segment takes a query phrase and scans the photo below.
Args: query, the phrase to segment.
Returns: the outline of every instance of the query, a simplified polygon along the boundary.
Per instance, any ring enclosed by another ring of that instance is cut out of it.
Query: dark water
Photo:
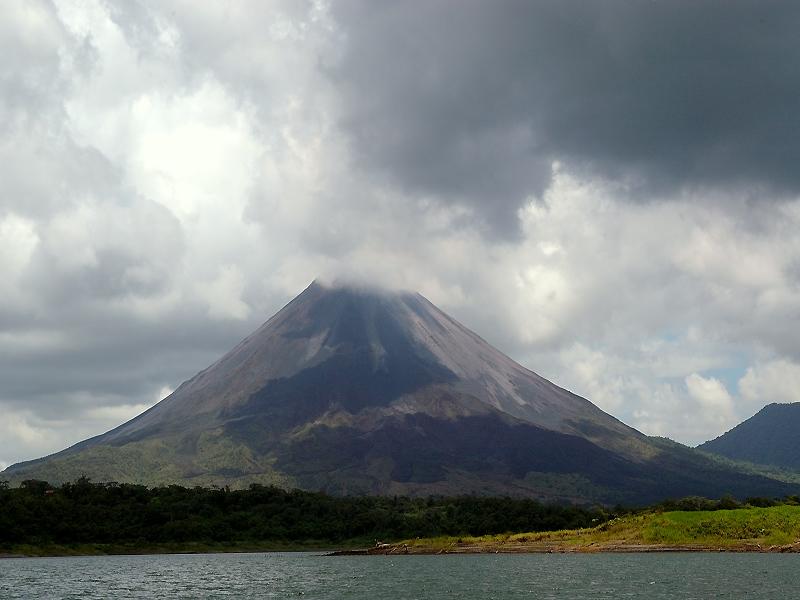
[[[250,598],[302,598],[316,599],[367,598],[413,599],[418,598],[461,598],[465,599],[562,598],[576,599],[661,598],[699,599],[720,598],[800,598],[798,571],[800,555],[707,553],[701,554],[514,555],[325,557],[314,554],[257,554],[128,556],[0,560],[0,598]]]

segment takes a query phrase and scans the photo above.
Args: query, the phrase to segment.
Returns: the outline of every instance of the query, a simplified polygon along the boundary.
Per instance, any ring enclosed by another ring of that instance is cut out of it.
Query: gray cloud
[[[334,17],[347,38],[341,57],[328,61],[328,74],[343,96],[342,126],[352,141],[357,164],[410,191],[472,206],[492,227],[513,231],[515,211],[531,196],[540,196],[551,183],[550,163],[560,161],[602,177],[627,183],[632,199],[646,199],[668,195],[685,188],[740,189],[792,195],[800,189],[797,100],[800,89],[800,74],[795,67],[800,51],[795,31],[800,19],[800,6],[790,2],[613,2],[542,1],[390,3],[366,1],[333,3]]]

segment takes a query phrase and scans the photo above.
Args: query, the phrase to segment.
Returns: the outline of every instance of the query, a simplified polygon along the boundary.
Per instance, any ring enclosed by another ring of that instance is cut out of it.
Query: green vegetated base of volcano
[[[581,398],[528,371],[417,294],[314,283],[224,357],[189,380],[153,408],[115,429],[45,458],[11,466],[0,477],[16,482],[31,478],[63,483],[85,475],[96,481],[243,487],[257,483],[324,491],[335,494],[406,495],[509,495],[570,502],[645,503],[687,495],[782,496],[798,492],[797,483],[740,467],[667,440],[646,437]]]

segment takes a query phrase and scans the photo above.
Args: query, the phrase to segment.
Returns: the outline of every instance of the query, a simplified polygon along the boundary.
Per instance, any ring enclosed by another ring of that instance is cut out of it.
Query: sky
[[[377,0],[247,2],[8,0],[0,5],[0,467],[47,454],[114,427],[152,405],[233,346],[317,277],[347,276],[419,292],[525,366],[580,395],[645,433],[694,444],[713,438],[771,402],[800,402],[800,110],[799,4],[793,2],[708,0],[698,2],[421,0],[401,3]]]

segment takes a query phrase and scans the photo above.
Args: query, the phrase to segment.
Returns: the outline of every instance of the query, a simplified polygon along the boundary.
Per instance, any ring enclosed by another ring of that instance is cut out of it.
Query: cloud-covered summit
[[[370,281],[420,292],[526,366],[590,399],[637,428],[691,442],[710,439],[767,402],[798,400],[800,289],[797,114],[797,6],[787,2],[413,2],[286,2],[221,4],[57,1],[6,3],[0,9],[0,425],[0,462],[10,463],[51,452],[110,427],[152,404],[267,318],[318,274],[358,274]]]

